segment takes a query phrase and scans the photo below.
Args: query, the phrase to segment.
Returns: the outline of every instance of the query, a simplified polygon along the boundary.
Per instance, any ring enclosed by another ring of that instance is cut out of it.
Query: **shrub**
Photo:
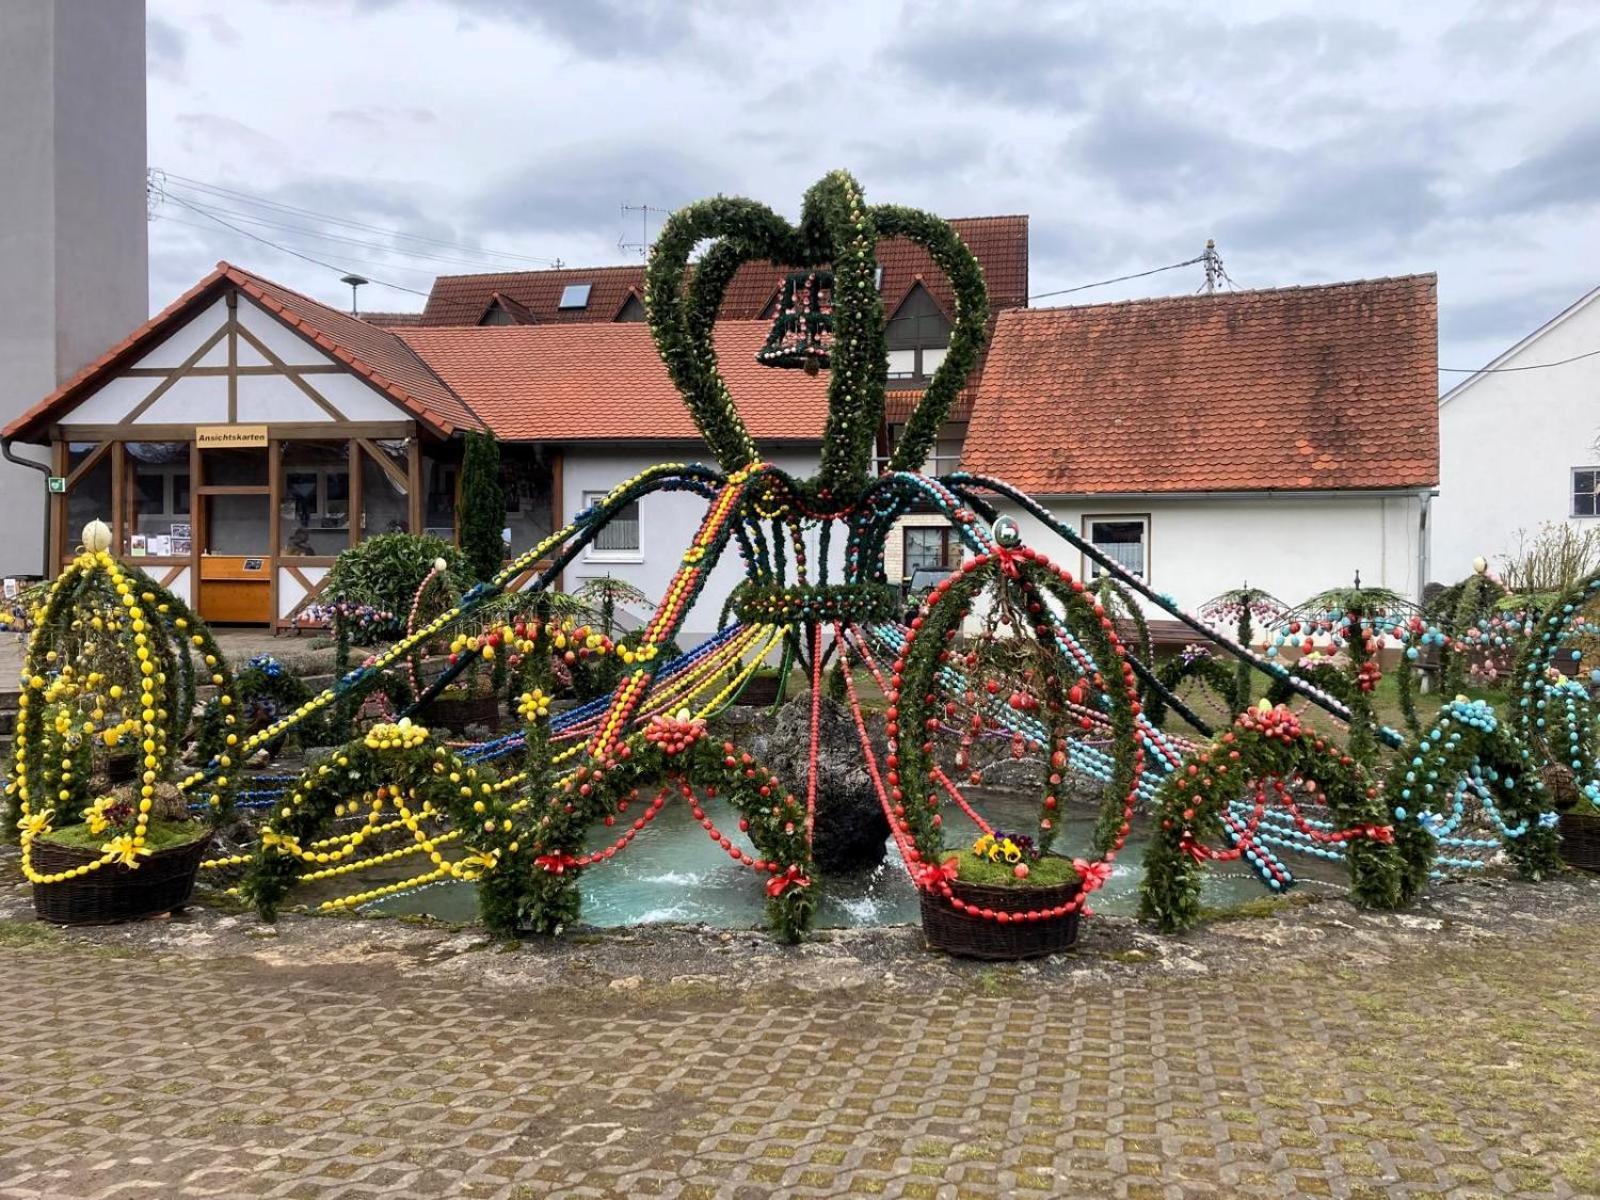
[[[502,532],[505,525],[506,499],[500,476],[500,453],[498,443],[491,435],[468,432],[462,468],[461,502],[458,523],[464,569],[476,580],[489,580],[502,568],[505,550]]]
[[[452,574],[462,570],[462,553],[445,541],[430,535],[396,533],[377,535],[340,554],[330,572],[326,593],[330,601],[368,607],[373,610],[372,619],[351,632],[361,641],[399,635],[416,591],[436,560],[443,558]]]

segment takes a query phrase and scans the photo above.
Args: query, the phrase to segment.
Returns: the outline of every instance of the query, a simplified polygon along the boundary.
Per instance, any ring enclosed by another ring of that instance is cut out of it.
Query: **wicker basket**
[[[212,843],[209,831],[195,841],[160,850],[142,859],[136,869],[114,863],[62,882],[33,885],[34,909],[41,920],[63,925],[108,924],[133,920],[170,912],[189,903],[201,861]],[[37,838],[31,848],[32,865],[41,873],[53,874],[100,859],[100,851],[67,847]]]
[[[491,731],[499,730],[500,710],[499,697],[494,694],[460,697],[440,697],[429,702],[417,715],[418,722],[427,727],[442,727],[457,733],[464,733],[469,725],[487,726]]]
[[[924,890],[920,895],[922,922],[928,947],[961,957],[991,960],[1014,960],[1037,957],[1067,950],[1077,942],[1079,911],[1033,921],[1000,922],[956,910],[941,892]],[[975,884],[958,879],[949,881],[952,894],[971,906],[1015,914],[1056,908],[1070,901],[1081,889],[1077,879],[1053,886],[995,886]]]
[[[1589,811],[1568,811],[1559,816],[1560,852],[1563,861],[1569,865],[1587,871],[1600,873],[1600,813]]]

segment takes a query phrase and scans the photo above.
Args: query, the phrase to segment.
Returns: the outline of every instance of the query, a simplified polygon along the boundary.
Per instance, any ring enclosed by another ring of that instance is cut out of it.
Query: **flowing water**
[[[743,929],[764,924],[765,895],[762,878],[732,861],[680,804],[669,804],[627,849],[605,864],[587,869],[581,877],[582,921],[593,926],[614,927],[666,922]],[[881,867],[871,870],[818,879],[815,925],[824,928],[913,924],[920,920],[917,891],[891,844]],[[425,914],[457,923],[476,920],[475,887],[470,884],[448,881],[373,902],[365,911],[393,914]],[[1137,910],[1144,842],[1132,838],[1117,859],[1112,877],[1090,902],[1095,911],[1132,916]],[[1241,864],[1210,865],[1204,872],[1204,903],[1223,906],[1268,895],[1263,885]],[[1027,829],[1037,813],[1035,797],[989,792],[973,799],[986,818],[1003,828]],[[1069,821],[1055,849],[1065,853],[1085,854],[1092,822],[1087,816]],[[948,845],[969,845],[978,831],[956,808],[945,808]],[[605,847],[615,836],[615,830],[598,829],[590,848]],[[729,839],[753,855],[755,849],[732,827]],[[1313,879],[1309,886],[1328,887]]]

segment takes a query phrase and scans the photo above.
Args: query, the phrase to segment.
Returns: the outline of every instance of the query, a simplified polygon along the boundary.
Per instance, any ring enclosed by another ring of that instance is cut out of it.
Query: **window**
[[[1085,516],[1084,525],[1090,542],[1096,550],[1131,573],[1148,581],[1149,564],[1148,559],[1149,517],[1145,515],[1110,515],[1106,516]],[[1105,573],[1095,563],[1085,562],[1085,575],[1092,577]]]
[[[639,502],[634,501],[616,511],[609,522],[597,533],[589,548],[590,555],[637,555],[641,550]],[[608,493],[595,491],[583,493],[583,507],[587,508],[602,502]]]
[[[903,532],[903,578],[908,581],[912,580],[918,569],[926,568],[941,569],[953,569],[960,564],[959,544],[952,539],[949,525],[942,525],[925,527],[904,527]]]
[[[968,423],[963,421],[945,422],[933,448],[921,468],[924,474],[939,476],[952,473],[958,469]],[[903,423],[894,423],[887,426],[887,452],[874,458],[876,471],[886,470],[888,459],[903,438],[905,427]]]
[[[1600,516],[1600,467],[1591,467],[1572,470],[1572,501],[1571,514],[1575,517],[1589,517]]]
[[[951,337],[951,324],[931,295],[918,283],[886,323],[886,339],[889,352],[888,380],[916,386],[922,386],[943,361]]]
[[[565,286],[560,297],[558,308],[564,310],[584,309],[588,306],[592,285],[588,283],[578,283]]]

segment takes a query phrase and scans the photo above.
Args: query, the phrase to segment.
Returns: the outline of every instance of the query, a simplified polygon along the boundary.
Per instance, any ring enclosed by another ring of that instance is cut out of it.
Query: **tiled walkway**
[[[1201,935],[1180,961],[1130,949],[1036,973],[929,966],[908,933],[829,983],[800,988],[780,974],[764,984],[759,965],[710,974],[619,977],[615,964],[647,951],[652,934],[624,944],[503,952],[476,942],[446,961],[447,934],[367,926],[301,919],[268,939],[252,920],[205,917],[176,953],[158,935],[76,936],[0,919],[0,1197],[789,1197],[1595,1196],[1600,1193],[1600,888],[1569,885],[1573,912],[1495,920],[1492,896],[1472,920],[1370,921],[1335,903],[1312,917],[1245,921]]]

